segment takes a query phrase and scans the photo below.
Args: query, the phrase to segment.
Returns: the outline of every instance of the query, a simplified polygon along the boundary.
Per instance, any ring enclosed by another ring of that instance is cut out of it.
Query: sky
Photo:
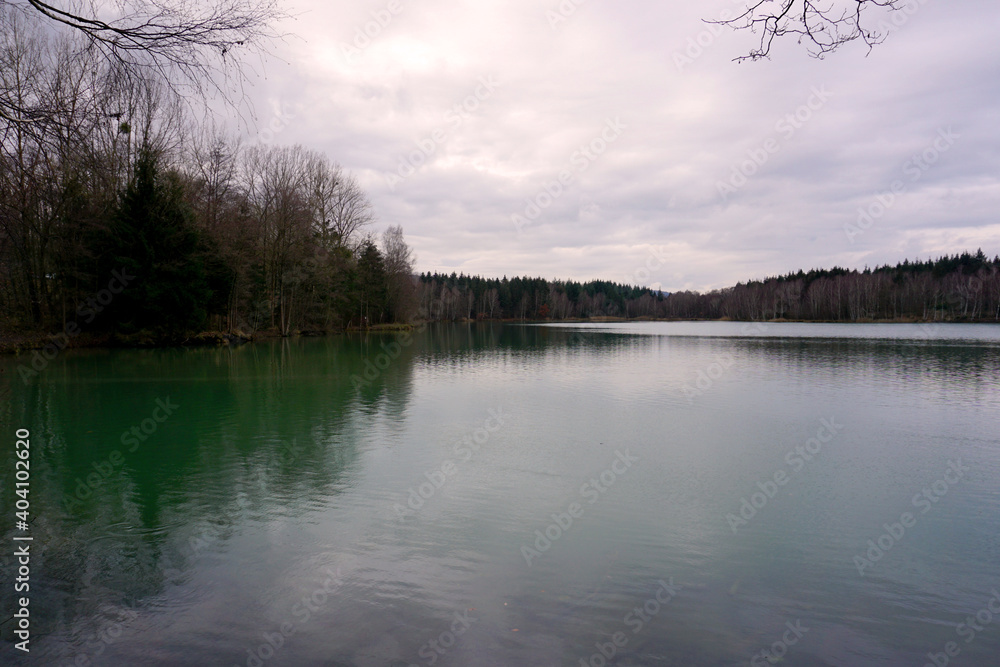
[[[318,2],[300,0],[281,5],[294,17],[278,26],[287,36],[273,47],[250,94],[257,118],[249,136],[253,141],[303,145],[323,152],[355,174],[374,202],[380,229],[398,223],[414,251],[416,271],[613,281],[662,289],[703,291],[800,269],[871,266],[980,248],[991,256],[1000,253],[1000,4],[993,0],[907,0],[883,43],[870,51],[858,41],[819,61],[791,36],[775,42],[770,60],[734,63],[756,44],[756,35],[703,23],[739,9],[741,0],[690,2],[655,0],[369,0]]]

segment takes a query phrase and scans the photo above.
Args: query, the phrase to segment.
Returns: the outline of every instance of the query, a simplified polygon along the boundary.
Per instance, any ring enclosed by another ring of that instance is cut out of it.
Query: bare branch
[[[705,21],[709,23],[727,26],[736,30],[747,30],[760,36],[758,45],[747,54],[737,57],[736,61],[750,60],[754,61],[769,57],[775,39],[789,35],[797,35],[799,43],[805,43],[810,55],[820,59],[849,42],[860,40],[867,45],[869,51],[887,37],[887,31],[871,27],[863,20],[866,9],[874,7],[890,11],[899,11],[903,6],[903,0],[851,0],[842,2],[817,0],[752,0],[745,11],[732,19]]]
[[[100,54],[120,79],[134,85],[141,80],[157,82],[184,96],[205,102],[211,97],[221,96],[231,106],[242,100],[246,73],[236,55],[263,54],[270,43],[282,36],[274,32],[273,23],[288,16],[278,8],[277,0],[212,0],[205,2],[190,0],[124,0],[114,3],[94,1],[74,4],[37,0],[0,0],[0,9],[17,11],[24,18],[64,28],[83,37],[85,48]],[[9,122],[34,123],[44,109],[20,106],[12,102],[0,90],[0,117]]]

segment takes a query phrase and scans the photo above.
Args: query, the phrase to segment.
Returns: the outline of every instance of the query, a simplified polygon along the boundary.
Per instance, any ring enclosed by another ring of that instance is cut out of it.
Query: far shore
[[[60,349],[130,349],[176,347],[234,347],[245,343],[284,338],[314,337],[362,333],[401,333],[425,326],[429,322],[417,322],[412,324],[394,323],[325,331],[297,331],[286,336],[275,330],[260,330],[252,334],[213,331],[193,334],[182,340],[157,340],[149,333],[126,337],[119,337],[112,334],[94,334],[82,333],[72,338],[59,333],[49,334],[35,331],[21,332],[0,332],[0,355],[17,355],[55,345]],[[735,322],[729,318],[713,319],[667,318],[598,316],[589,318],[545,319],[460,319],[451,323],[542,324],[621,323],[654,322]],[[925,320],[914,318],[843,320],[798,320],[778,318],[753,322],[780,323],[850,324],[1000,324],[997,319],[961,320]]]

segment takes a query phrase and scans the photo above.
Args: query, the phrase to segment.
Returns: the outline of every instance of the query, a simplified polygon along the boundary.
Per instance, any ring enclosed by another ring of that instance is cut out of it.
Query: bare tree
[[[22,1],[0,0],[0,9],[18,13],[24,21],[60,27],[83,37],[82,49],[98,53],[110,65],[116,79],[134,84],[138,80],[158,81],[180,92],[203,99],[207,93],[220,94],[228,101],[233,101],[232,91],[240,89],[246,75],[236,53],[263,53],[266,45],[278,37],[271,25],[286,15],[278,9],[276,0],[211,0],[207,2],[188,0],[120,0],[112,3],[93,0],[58,3],[29,0]],[[44,99],[20,97],[0,88],[0,118],[8,123],[27,124],[44,122],[52,111]]]
[[[219,226],[228,209],[235,206],[238,188],[237,184],[241,146],[239,140],[228,136],[213,126],[200,133],[191,144],[189,156],[189,167],[194,185],[192,192],[198,199],[202,220],[209,230]]]
[[[259,253],[258,262],[262,269],[267,299],[273,326],[278,325],[284,335],[290,330],[292,311],[300,281],[293,278],[293,269],[307,257],[310,234],[310,215],[305,194],[305,168],[308,158],[304,150],[299,146],[281,148],[261,146],[254,146],[243,152],[242,169],[243,186],[254,230],[259,236],[256,244]]]
[[[257,227],[259,219],[252,216],[249,203],[241,186],[242,149],[239,140],[212,126],[194,133],[187,156],[188,197],[204,233],[217,250],[219,260],[226,268],[231,282],[224,314],[219,320],[219,329],[253,331],[260,323],[254,320],[247,302],[254,298],[251,288],[254,260],[257,256],[257,243],[263,238]]]
[[[874,8],[891,11],[900,11],[904,5],[904,0],[752,0],[744,11],[734,18],[707,22],[760,34],[759,45],[747,54],[737,57],[735,61],[756,60],[769,57],[774,39],[794,34],[800,43],[804,42],[811,55],[820,59],[849,42],[860,40],[870,49],[883,41],[888,35],[887,24],[873,26],[874,21],[865,16],[866,11]]]
[[[327,203],[327,212],[328,218],[324,221],[329,227],[341,245],[354,249],[355,241],[362,230],[376,221],[376,215],[373,206],[367,194],[361,187],[354,176],[349,174],[341,174],[339,181],[331,193],[331,197]]]
[[[108,220],[107,211],[114,202],[130,163],[131,126],[124,118],[143,130],[139,134],[152,144],[171,120],[162,99],[153,88],[134,90],[131,100],[122,97],[123,89],[102,86],[106,65],[93,52],[81,52],[72,37],[50,34],[7,5],[0,3],[0,98],[25,107],[44,107],[46,111],[32,122],[0,122],[0,235],[8,252],[17,257],[17,272],[11,272],[14,300],[36,325],[52,321],[70,306],[70,291],[85,288],[82,266],[89,258],[83,250],[85,234]],[[122,110],[113,123],[105,111],[110,107]]]
[[[367,195],[358,183],[355,177],[325,155],[317,152],[306,151],[305,180],[304,184],[313,220],[313,232],[328,249],[339,246],[356,250],[360,242],[359,233],[376,220],[374,209]]]
[[[391,226],[384,231],[382,238],[382,251],[387,277],[389,297],[389,305],[392,317],[397,321],[408,321],[413,315],[416,309],[417,303],[413,272],[413,253],[404,240],[402,226]]]
[[[499,291],[495,288],[489,288],[484,294],[483,300],[484,302],[484,310],[490,319],[494,318],[499,306]]]
[[[404,240],[402,226],[396,225],[388,227],[383,233],[382,240],[382,250],[387,273],[392,274],[412,274],[413,255],[411,250]]]

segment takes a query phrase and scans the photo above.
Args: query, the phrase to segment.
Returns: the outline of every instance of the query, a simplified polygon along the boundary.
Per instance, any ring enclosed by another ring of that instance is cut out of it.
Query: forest
[[[242,142],[193,113],[182,90],[152,78],[123,76],[120,70],[78,36],[52,34],[7,6],[1,8],[0,76],[4,105],[0,112],[0,331],[101,335],[123,342],[177,342],[205,330],[243,333],[323,331],[412,319],[414,303],[411,254],[397,225],[376,236],[370,231],[376,219],[370,200],[353,175],[321,153],[297,146]]]
[[[281,146],[269,140],[243,141],[213,125],[210,112],[194,113],[185,95],[193,92],[155,77],[130,76],[83,37],[49,32],[4,4],[0,11],[0,337],[87,336],[118,344],[183,343],[200,332],[287,335],[427,320],[615,318],[868,321],[874,320],[993,321],[1000,319],[1000,259],[977,252],[864,269],[815,269],[740,284],[716,291],[663,293],[642,286],[518,277],[502,279],[414,272],[414,258],[398,225],[373,234],[377,213],[355,176],[324,154],[299,146]]]
[[[92,333],[109,332],[126,342],[133,335],[166,343],[206,329],[251,334],[266,329],[280,334],[409,320],[414,313],[411,256],[399,226],[391,226],[377,238],[366,229],[375,219],[370,202],[353,177],[322,155],[299,147],[245,146],[219,138],[200,145],[184,161],[163,148],[163,138],[145,136],[124,119],[109,133],[92,133],[93,142],[69,142],[57,153],[28,137],[15,137],[16,152],[4,152],[0,175],[0,307],[4,328],[63,329],[72,323]]]
[[[685,291],[666,294],[646,288],[599,281],[584,283],[537,278],[491,279],[461,275],[421,274],[418,297],[421,311],[440,319],[510,319],[533,320],[602,317],[659,319],[853,321],[1000,321],[1000,257],[989,258],[980,250],[923,261],[906,260],[894,266],[850,270],[842,268],[802,271],[703,293]]]

